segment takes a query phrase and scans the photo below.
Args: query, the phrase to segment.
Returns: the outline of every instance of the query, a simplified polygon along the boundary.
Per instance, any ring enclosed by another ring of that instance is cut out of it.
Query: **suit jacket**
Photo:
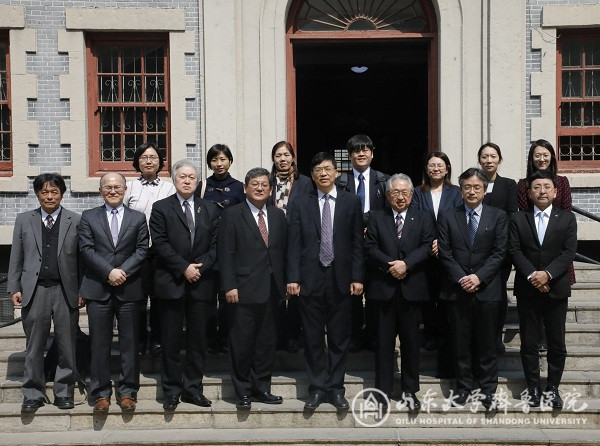
[[[287,241],[287,221],[283,211],[271,205],[267,205],[268,239],[269,243],[266,247],[255,219],[247,203],[244,202],[226,209],[222,214],[222,218],[219,226],[217,248],[222,287],[226,291],[237,289],[240,303],[246,304],[263,303],[267,302],[271,296],[271,275],[275,280],[279,294],[278,298],[284,298],[286,285],[285,278],[285,249]]]
[[[522,211],[512,214],[510,224],[509,251],[516,269],[514,293],[517,297],[527,297],[532,295],[537,291],[526,278],[535,271],[548,271],[551,276],[549,297],[554,298],[565,298],[571,295],[570,279],[568,272],[575,256],[577,244],[577,230],[576,219],[573,213],[553,206],[542,245],[539,243],[534,215],[532,211]]]
[[[290,208],[295,204],[297,197],[308,194],[315,193],[315,187],[311,179],[304,175],[300,174],[298,178],[294,180],[288,199],[287,210],[286,216],[287,216],[289,222]],[[277,192],[276,179],[272,179],[273,183],[272,192],[268,202],[271,205],[275,205]]]
[[[390,176],[371,168],[369,176],[369,197],[370,211],[363,214],[364,225],[366,226],[371,212],[375,210],[384,209],[387,205],[385,194],[385,182]],[[338,188],[356,195],[356,190],[353,169],[348,172],[343,173],[336,179],[335,183]]]
[[[299,283],[301,287],[301,295],[317,294],[311,278],[315,276],[320,267],[319,254],[320,250],[321,222],[320,212],[317,193],[299,197],[291,212],[288,233],[287,281],[291,283]],[[345,295],[350,293],[350,286],[352,282],[364,283],[365,270],[363,224],[360,199],[356,195],[338,189],[335,206],[333,226],[334,272],[339,293]]]
[[[434,237],[434,223],[429,214],[423,211],[412,208],[408,208],[402,232],[402,238],[398,240],[392,208],[372,212],[369,221],[365,243],[365,248],[367,259],[374,267],[374,272],[369,281],[366,296],[371,299],[378,300],[390,300],[399,286],[405,299],[412,301],[426,301],[428,297],[428,288],[425,267]],[[389,262],[394,260],[404,260],[408,267],[408,275],[400,281],[388,274]]]
[[[441,215],[438,224],[438,243],[439,257],[447,273],[442,284],[440,298],[451,301],[474,294],[479,299],[483,301],[502,301],[502,281],[500,271],[507,254],[508,235],[507,216],[504,211],[484,204],[472,248],[469,242],[465,210],[464,206],[455,210]],[[481,283],[479,290],[474,293],[468,293],[464,291],[458,282],[463,277],[474,273],[480,279]]]
[[[195,229],[194,242],[192,247],[186,218],[176,193],[169,197],[155,202],[150,219],[150,231],[153,243],[152,248],[157,260],[155,275],[155,282],[156,298],[173,299],[181,298],[187,293],[196,299],[205,300],[210,300],[214,297],[213,290],[212,269],[216,262],[216,237],[219,218],[219,209],[210,201],[194,196]],[[200,270],[201,278],[192,284],[185,279],[183,272],[192,263],[202,263]]]
[[[10,294],[21,291],[22,295],[22,303],[23,307],[28,305],[35,291],[41,266],[42,252],[42,241],[41,210],[37,209],[18,214],[15,223],[10,257],[7,289]],[[80,278],[78,266],[78,247],[77,226],[80,219],[79,215],[62,207],[60,214],[60,220],[58,246],[58,266],[62,285],[71,308],[77,308]]]
[[[143,295],[140,268],[147,255],[149,242],[148,230],[145,215],[141,212],[133,210],[125,206],[116,246],[113,242],[104,204],[98,207],[84,211],[78,227],[79,243],[84,270],[80,293],[84,299],[102,301],[114,296],[123,301],[137,301],[147,298]],[[107,281],[109,273],[113,268],[120,268],[127,274],[126,282],[118,286],[111,286]]]
[[[458,186],[445,184],[443,187],[439,206],[437,220],[435,215],[431,192],[429,191],[424,191],[419,187],[415,188],[413,198],[411,203],[411,207],[429,212],[435,223],[438,224],[441,214],[448,211],[452,211],[463,204],[460,188]]]
[[[486,193],[484,197],[483,203],[503,210],[508,214],[518,211],[517,198],[517,185],[514,180],[497,175],[494,184],[493,188],[491,193]]]

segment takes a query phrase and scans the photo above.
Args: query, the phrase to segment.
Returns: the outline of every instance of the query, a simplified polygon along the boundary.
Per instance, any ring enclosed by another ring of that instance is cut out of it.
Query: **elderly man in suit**
[[[33,182],[34,191],[40,204],[39,208],[19,214],[16,218],[10,257],[7,288],[15,308],[22,308],[22,322],[26,337],[26,350],[24,380],[22,388],[24,397],[22,412],[34,412],[46,402],[44,367],[44,350],[50,331],[51,321],[54,325],[54,335],[58,342],[58,360],[54,384],[54,404],[61,409],[74,408],[73,395],[75,380],[75,334],[78,316],[78,308],[84,304],[78,296],[79,283],[78,270],[78,242],[76,229],[80,216],[60,206],[66,187],[63,177],[53,172],[37,175]]]
[[[425,266],[435,234],[433,220],[427,212],[409,207],[413,196],[413,185],[410,178],[403,174],[394,174],[386,183],[386,197],[392,207],[372,212],[368,223],[365,247],[367,259],[374,268],[374,273],[367,285],[366,296],[374,302],[377,312],[376,387],[386,395],[388,399],[379,402],[386,405],[391,397],[393,386],[395,339],[399,335],[401,350],[401,401],[411,410],[417,410],[422,406],[416,395],[419,389],[419,339],[420,305],[428,300],[428,290]]]
[[[287,276],[287,294],[300,296],[300,312],[304,332],[305,352],[309,381],[309,397],[305,404],[305,411],[313,411],[327,399],[339,411],[347,411],[349,406],[344,394],[345,364],[350,337],[350,315],[352,299],[360,299],[363,291],[364,273],[364,248],[363,221],[359,198],[336,188],[334,181],[337,174],[336,160],[330,153],[320,152],[314,156],[311,163],[312,177],[317,187],[316,193],[298,197],[296,204],[291,211],[289,226]],[[327,330],[327,362],[325,356],[325,326]]]
[[[203,393],[204,364],[207,341],[207,316],[213,309],[213,280],[212,269],[216,262],[216,234],[219,215],[217,207],[210,201],[194,196],[199,179],[198,167],[189,160],[180,160],[172,167],[172,177],[177,193],[154,203],[150,219],[150,229],[152,240],[152,248],[155,253],[157,261],[155,280],[156,297],[159,303],[161,326],[162,362],[161,378],[164,395],[163,408],[168,411],[176,410],[179,400],[202,407],[210,407],[212,403]],[[184,345],[186,352],[184,367],[180,353]],[[184,319],[186,329],[184,333]]]
[[[548,375],[544,403],[559,410],[564,405],[558,391],[566,359],[565,326],[568,301],[571,291],[569,268],[575,256],[577,243],[577,232],[576,219],[573,213],[551,206],[556,195],[557,183],[556,177],[547,171],[539,170],[528,178],[529,195],[534,205],[533,211],[524,211],[512,214],[510,225],[509,249],[516,269],[514,289],[519,317],[521,341],[521,358],[528,388],[524,393],[524,398],[529,405],[536,407],[540,406],[541,399],[539,357],[537,349],[540,321],[544,322],[548,347]]]
[[[218,240],[218,259],[222,284],[226,294],[229,316],[229,353],[232,379],[238,399],[236,406],[239,410],[250,410],[252,397],[266,404],[280,404],[283,398],[271,394],[271,374],[277,338],[275,319],[275,312],[278,302],[285,297],[286,288],[285,277],[285,251],[287,231],[287,220],[283,211],[271,205],[266,204],[270,196],[272,187],[269,172],[262,168],[253,168],[246,174],[244,187],[247,201],[224,210],[220,224]]]
[[[139,360],[138,349],[141,306],[145,300],[143,293],[140,269],[147,255],[149,240],[146,219],[143,213],[131,209],[123,205],[126,188],[126,179],[120,173],[106,173],[101,177],[99,190],[104,202],[101,206],[83,211],[78,228],[80,249],[84,270],[80,294],[87,302],[91,343],[91,357],[90,398],[94,403],[94,412],[105,412],[109,409],[112,390],[110,371],[110,360],[114,317],[118,323],[118,343],[121,363],[117,399],[122,411],[135,410],[137,393],[139,389]]]
[[[439,235],[438,242],[439,257],[446,271],[440,298],[449,302],[449,316],[455,356],[456,392],[454,403],[462,407],[469,399],[471,391],[478,390],[476,394],[485,408],[490,409],[494,401],[498,378],[497,353],[495,339],[498,312],[503,298],[501,270],[507,254],[508,230],[506,213],[502,210],[482,204],[488,181],[483,171],[476,168],[469,168],[459,176],[459,181],[464,207],[442,214],[438,224]],[[473,388],[477,378],[478,389]],[[472,370],[475,363],[477,370]]]

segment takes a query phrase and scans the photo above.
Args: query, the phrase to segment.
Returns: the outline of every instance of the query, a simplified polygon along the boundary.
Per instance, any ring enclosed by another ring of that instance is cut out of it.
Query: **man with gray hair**
[[[428,287],[425,268],[434,234],[434,223],[429,213],[410,207],[413,194],[413,185],[411,180],[406,174],[395,174],[387,180],[385,196],[391,207],[372,211],[367,227],[365,250],[368,262],[373,266],[373,275],[368,283],[366,296],[375,303],[377,322],[376,378],[375,386],[388,398],[381,398],[379,403],[387,407],[393,388],[395,338],[399,335],[401,348],[401,403],[413,411],[418,410],[421,405],[416,395],[419,389],[419,343],[420,305],[428,299]]]
[[[219,216],[216,206],[212,202],[193,196],[199,180],[199,170],[190,160],[181,160],[173,165],[172,177],[176,190],[175,194],[154,203],[149,223],[153,250],[157,260],[155,279],[156,298],[159,304],[161,331],[162,357],[161,378],[164,395],[163,409],[173,412],[180,401],[208,408],[212,403],[203,394],[203,379],[206,344],[206,324],[208,312],[212,310],[213,285],[212,269],[216,261],[216,233]],[[180,353],[183,346],[187,352],[183,365]],[[184,333],[184,319],[186,328]]]

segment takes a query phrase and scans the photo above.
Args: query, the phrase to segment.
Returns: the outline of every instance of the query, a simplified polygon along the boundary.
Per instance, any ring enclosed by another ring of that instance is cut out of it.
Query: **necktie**
[[[365,186],[364,182],[365,178],[364,178],[363,174],[359,174],[358,178],[359,182],[357,190],[357,196],[360,198],[361,202],[361,209],[364,213],[365,205]]]
[[[471,248],[473,246],[477,229],[478,224],[477,221],[477,215],[475,211],[472,209],[469,213],[468,234]]]
[[[264,212],[261,210],[259,210],[258,217],[258,224],[259,230],[266,246],[268,246],[268,231],[266,225],[266,223],[264,217]]]
[[[110,225],[112,239],[115,246],[117,245],[119,231],[117,213],[118,215],[118,210],[116,209],[112,209],[111,214],[112,212],[111,227]]]
[[[186,199],[183,203],[185,210],[185,214],[187,223],[191,238],[191,244],[193,245],[194,242],[195,228],[194,222],[189,202]]]
[[[325,193],[322,212],[321,231],[320,257],[320,261],[323,266],[330,266],[334,258],[333,248],[332,223],[331,211],[329,201],[329,195]]]
[[[396,230],[398,239],[400,239],[402,237],[403,225],[403,219],[401,214],[397,214],[396,219],[395,217]]]
[[[538,224],[537,228],[538,238],[540,245],[542,245],[544,240],[546,229],[545,213],[540,211],[537,215],[538,219]]]
[[[47,229],[51,229],[53,227],[54,221],[51,215],[49,213],[46,218],[46,225]]]

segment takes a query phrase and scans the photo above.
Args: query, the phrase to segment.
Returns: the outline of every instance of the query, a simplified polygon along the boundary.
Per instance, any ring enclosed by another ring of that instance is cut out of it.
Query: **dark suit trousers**
[[[277,308],[278,341],[278,343],[283,348],[284,348],[288,340],[298,340],[301,333],[301,326],[299,304],[299,299],[296,295],[290,298],[290,299],[280,302]]]
[[[112,393],[110,360],[114,318],[116,315],[118,326],[118,345],[121,363],[118,390],[119,395],[135,397],[139,389],[139,376],[140,372],[138,348],[139,339],[140,307],[146,302],[142,301],[125,302],[113,296],[105,301],[88,300],[87,306],[91,344],[91,361],[90,394],[92,402],[101,397],[110,397]]]
[[[238,397],[251,396],[252,394],[270,392],[271,386],[271,378],[277,338],[275,319],[275,309],[276,299],[272,297],[269,301],[259,304],[228,303],[229,323],[229,360],[232,379],[235,390]],[[278,296],[278,290],[272,278],[271,296]]]
[[[205,356],[207,340],[207,314],[213,308],[214,302],[197,300],[188,295],[175,299],[157,299],[160,303],[161,321],[162,366],[161,375],[164,396],[178,396],[185,392],[191,394],[203,394],[202,382],[204,373]],[[182,364],[181,351],[184,346],[186,351],[185,364]],[[186,328],[184,333],[184,319]]]
[[[498,374],[497,354],[495,342],[498,313],[501,302],[482,302],[474,296],[460,297],[457,301],[449,301],[449,314],[452,340],[454,344],[455,364],[455,372],[458,390],[474,390],[478,387],[483,394],[494,394],[497,388]],[[474,387],[474,376],[478,377],[479,385]],[[478,369],[473,373],[473,364],[478,365]],[[473,353],[477,357],[472,357]]]
[[[396,335],[400,340],[401,368],[401,388],[403,392],[411,392],[415,393],[419,391],[419,343],[420,307],[419,303],[406,300],[399,289],[392,298],[386,301],[373,301],[377,309],[377,336],[376,365],[376,381],[375,386],[390,397],[393,389],[395,346]]]
[[[45,400],[46,383],[44,371],[44,352],[51,328],[51,320],[54,324],[54,336],[57,341],[58,351],[58,362],[56,370],[54,385],[54,395],[60,397],[72,397],[75,380],[75,355],[76,329],[78,317],[78,310],[70,308],[60,285],[44,287],[38,285],[32,299],[28,305],[22,309],[23,328],[26,336],[26,349],[24,379],[22,389],[25,399]]]
[[[559,386],[563,372],[567,353],[565,342],[565,325],[568,303],[568,299],[553,299],[542,293],[536,291],[535,295],[528,297],[517,297],[517,307],[519,316],[521,345],[520,353],[525,376],[528,386],[539,386],[540,376],[538,345],[540,334],[540,322],[544,321],[548,350],[547,354],[548,366],[548,386]]]
[[[304,336],[305,352],[309,382],[309,394],[319,393],[332,395],[336,394],[345,395],[344,382],[346,366],[346,358],[351,332],[351,307],[352,299],[360,299],[360,296],[351,296],[347,294],[340,294],[335,283],[333,267],[321,267],[319,271],[319,277],[309,279],[315,282],[324,284],[320,295],[300,296],[300,310]],[[325,327],[327,327],[327,346],[328,358],[325,357]]]

